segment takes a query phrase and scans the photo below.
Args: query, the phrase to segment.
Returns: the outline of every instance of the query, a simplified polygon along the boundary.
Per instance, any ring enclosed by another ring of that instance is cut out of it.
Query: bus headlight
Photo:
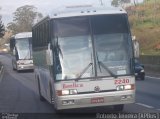
[[[17,61],[17,65],[20,65],[22,63],[19,61]]]
[[[31,61],[28,63],[33,64],[33,60],[29,60]]]
[[[23,65],[24,63],[24,62],[19,60],[18,62],[17,60],[17,65]]]
[[[62,95],[69,95],[69,90],[62,90]]]
[[[120,85],[116,87],[117,91],[130,90],[134,90],[135,88],[134,84],[130,84],[126,85]]]
[[[143,68],[140,72],[144,72]]]
[[[124,90],[124,85],[120,85],[116,87],[117,91],[121,91]]]
[[[130,85],[125,85],[124,88],[125,90],[129,90],[133,87]]]
[[[69,93],[70,95],[77,94],[77,90],[75,89],[69,90],[70,92]]]
[[[67,90],[57,90],[57,94],[58,96],[71,95],[77,94],[77,90],[75,89],[71,89]]]

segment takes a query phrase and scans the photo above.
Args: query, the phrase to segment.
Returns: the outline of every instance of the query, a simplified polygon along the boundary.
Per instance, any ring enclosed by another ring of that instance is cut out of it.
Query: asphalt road
[[[7,115],[7,116],[24,117],[29,117],[29,119],[36,119],[34,118],[43,119],[47,119],[51,118],[54,119],[71,118],[75,119],[88,118],[96,119],[100,118],[101,117],[97,117],[99,113],[108,114],[112,114],[113,112],[111,108],[112,107],[106,107],[90,109],[72,110],[69,113],[71,114],[67,114],[57,115],[55,114],[53,106],[47,102],[41,102],[39,99],[37,87],[37,83],[34,77],[34,73],[29,72],[25,72],[17,73],[18,72],[12,70],[11,61],[11,57],[9,54],[3,55],[5,54],[1,55],[0,56],[0,60],[4,66],[4,76],[1,82],[0,83],[0,114],[1,112],[0,118]],[[154,113],[159,114],[160,110],[160,78],[149,77],[147,76],[145,80],[145,81],[136,80],[136,101],[134,104],[130,104],[126,105],[122,114],[125,113]],[[9,115],[5,113],[9,113],[11,115]],[[91,113],[93,114],[88,114]]]

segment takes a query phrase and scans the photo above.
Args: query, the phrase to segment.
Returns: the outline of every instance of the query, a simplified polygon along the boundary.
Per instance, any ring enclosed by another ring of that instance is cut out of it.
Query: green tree
[[[14,15],[13,20],[13,22],[10,22],[7,26],[8,29],[12,30],[13,33],[26,32],[30,32],[32,29],[33,23],[34,25],[35,20],[39,19],[43,17],[41,13],[37,12],[37,8],[31,5],[26,5],[21,7],[20,7],[16,9],[16,11],[12,14]]]
[[[111,5],[115,6],[116,7],[120,5],[122,6],[124,3],[130,3],[132,1],[130,0],[112,0]]]
[[[119,0],[112,0],[111,5],[117,7],[119,6]]]
[[[0,15],[0,38],[4,36],[5,33],[5,29],[4,24],[3,24],[1,19],[2,17]]]

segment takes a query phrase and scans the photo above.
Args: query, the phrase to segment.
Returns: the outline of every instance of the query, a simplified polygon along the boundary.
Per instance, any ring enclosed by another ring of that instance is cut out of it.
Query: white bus
[[[18,72],[24,70],[32,70],[33,72],[34,68],[32,53],[32,33],[30,32],[22,32],[24,33],[19,33],[11,37],[10,42],[10,49],[13,55],[12,62],[12,64],[13,70],[17,70]]]
[[[61,11],[55,12],[52,16],[48,16],[40,21],[32,27],[33,38],[32,42],[33,48],[33,58],[35,65],[35,75],[37,82],[39,91],[40,99],[44,101],[44,99],[53,104],[56,111],[60,111],[66,109],[80,108],[100,106],[113,106],[116,111],[123,111],[124,104],[133,103],[135,102],[135,87],[134,64],[134,55],[131,34],[127,14],[123,9],[118,8],[92,7],[81,6],[79,7],[69,7]]]

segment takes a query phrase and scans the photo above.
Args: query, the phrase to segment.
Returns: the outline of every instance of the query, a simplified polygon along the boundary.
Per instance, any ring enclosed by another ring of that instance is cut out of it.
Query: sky
[[[42,16],[46,16],[51,13],[54,9],[58,9],[63,6],[75,5],[80,4],[85,4],[96,5],[100,5],[100,0],[0,0],[0,8],[1,6],[0,14],[2,17],[2,22],[6,25],[10,22],[12,22],[13,18],[13,14],[19,6],[20,7],[26,5],[33,5],[38,9],[36,10],[44,15]],[[110,5],[110,4],[112,0],[102,0],[105,5]],[[143,0],[138,0],[141,1]]]

